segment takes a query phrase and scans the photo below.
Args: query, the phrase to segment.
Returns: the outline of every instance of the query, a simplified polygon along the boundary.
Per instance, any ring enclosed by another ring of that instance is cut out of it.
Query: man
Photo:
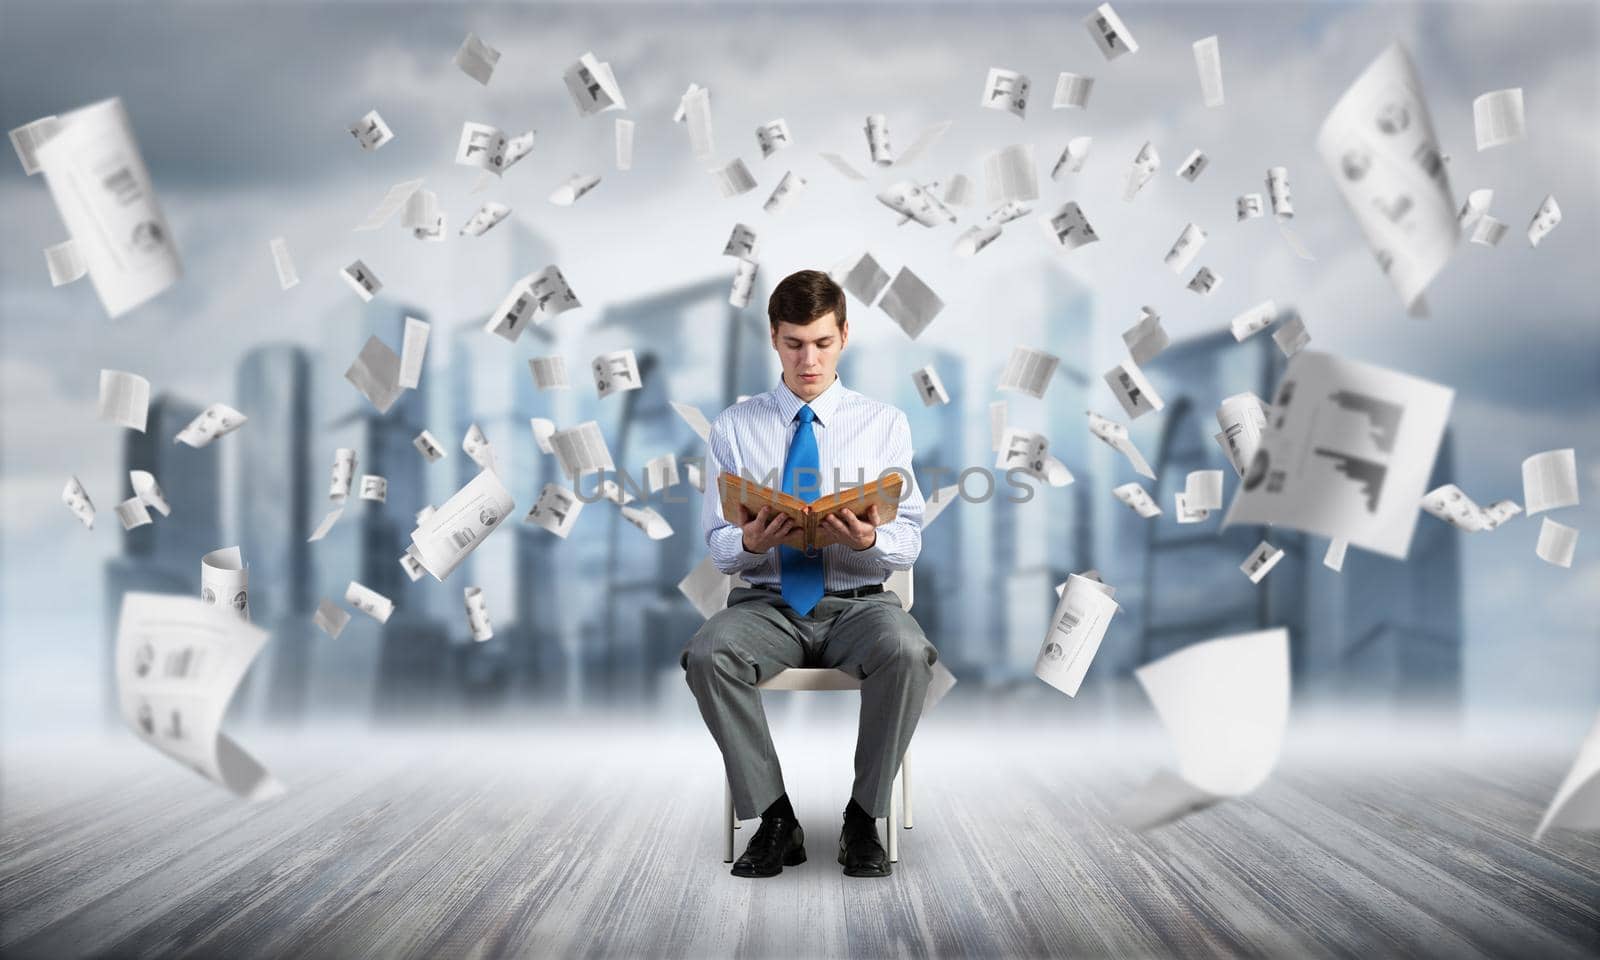
[[[890,570],[909,569],[920,550],[924,502],[911,473],[912,441],[904,412],[845,388],[834,371],[849,336],[844,293],[825,273],[805,269],[782,280],[768,302],[771,341],[783,364],[782,384],[724,411],[711,426],[702,517],[710,557],[722,573],[740,574],[752,585],[731,591],[727,608],[712,616],[687,644],[681,662],[709,730],[722,752],[738,818],[761,817],[761,824],[731,871],[737,877],[769,877],[805,860],[803,832],[786,793],[757,685],[789,667],[841,668],[862,681],[854,786],[844,816],[838,859],[848,876],[888,876],[891,869],[874,820],[888,813],[892,783],[918,720],[937,653],[895,594],[882,588]],[[724,518],[715,479],[724,471],[763,480],[781,469],[782,490],[809,501],[831,491],[877,479],[897,467],[906,482],[895,520],[880,527],[876,504],[861,517],[845,510],[823,522],[839,542],[808,555],[779,544],[793,528],[792,521],[767,509]]]

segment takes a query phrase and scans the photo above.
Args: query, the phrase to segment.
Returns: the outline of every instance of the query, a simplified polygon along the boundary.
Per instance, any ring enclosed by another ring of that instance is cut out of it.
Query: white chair
[[[830,668],[788,668],[759,684],[758,688],[764,690],[817,691],[860,690],[861,680],[841,670]],[[903,757],[894,782],[887,820],[887,851],[891,862],[898,862],[898,824],[902,819],[905,830],[914,826],[910,787],[909,760],[909,747]],[[725,780],[725,862],[730,863],[735,860],[735,831],[741,827],[735,817],[731,786]],[[885,589],[896,593],[904,609],[909,610],[912,604],[913,579],[910,570],[893,572],[885,584]],[[744,580],[735,578],[738,585],[745,585]]]

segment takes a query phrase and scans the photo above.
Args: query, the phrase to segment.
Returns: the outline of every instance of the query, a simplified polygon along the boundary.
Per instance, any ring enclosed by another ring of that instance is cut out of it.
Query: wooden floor
[[[730,878],[720,850],[721,781],[713,746],[702,728],[624,725],[401,735],[323,732],[320,738],[239,737],[290,786],[282,799],[246,806],[126,736],[46,743],[7,741],[0,811],[0,952],[7,956],[446,957],[529,956],[1237,956],[1593,957],[1600,953],[1600,837],[1560,832],[1535,845],[1529,835],[1571,758],[1556,754],[1450,760],[1329,758],[1290,748],[1273,779],[1255,794],[1142,836],[1110,824],[1107,811],[1161,761],[1159,743],[1080,743],[1032,732],[1010,738],[928,718],[914,748],[915,830],[902,832],[901,861],[890,879],[845,879],[834,859],[852,732],[844,727],[779,731],[788,786],[806,829],[810,861],[767,881]]]

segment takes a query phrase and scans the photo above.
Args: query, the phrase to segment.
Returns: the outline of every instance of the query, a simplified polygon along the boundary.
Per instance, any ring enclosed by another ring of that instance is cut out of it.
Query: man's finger
[[[762,506],[753,518],[754,522],[763,526],[766,524],[769,510],[768,506]]]
[[[879,525],[879,509],[877,503],[873,503],[868,509],[866,513],[866,517],[869,523],[875,527]]]

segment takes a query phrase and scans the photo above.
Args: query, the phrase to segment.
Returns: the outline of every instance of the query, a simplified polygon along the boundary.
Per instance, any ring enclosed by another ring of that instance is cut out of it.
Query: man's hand
[[[874,546],[876,539],[876,529],[879,524],[878,504],[872,503],[861,520],[847,507],[825,517],[820,526],[829,531],[841,542],[856,550],[864,550]]]
[[[752,517],[749,510],[741,504],[740,509],[743,538],[742,545],[745,552],[761,554],[782,543],[785,538],[796,529],[794,523],[788,515],[764,506]]]

